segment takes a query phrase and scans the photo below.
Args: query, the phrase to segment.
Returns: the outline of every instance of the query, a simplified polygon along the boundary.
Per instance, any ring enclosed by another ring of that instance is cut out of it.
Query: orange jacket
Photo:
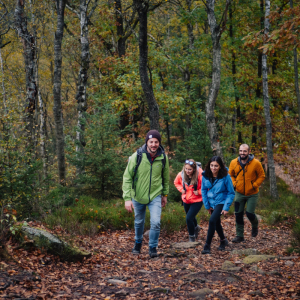
[[[185,187],[186,193],[181,196],[183,202],[190,204],[197,202],[201,202],[202,200],[201,188],[202,178],[202,174],[203,170],[201,168],[197,168],[198,174],[198,183],[197,185],[198,195],[195,195],[194,192],[194,186],[192,185],[187,185],[187,183],[183,183],[185,184]],[[176,177],[174,181],[174,184],[178,191],[182,193],[183,189],[182,176],[182,170]]]
[[[238,158],[231,161],[229,169],[229,173],[231,177],[233,184],[234,188],[237,192],[242,194],[248,196],[259,193],[259,188],[265,178],[265,174],[261,164],[258,160],[254,158],[254,156],[250,154],[250,159],[245,166],[243,171]]]

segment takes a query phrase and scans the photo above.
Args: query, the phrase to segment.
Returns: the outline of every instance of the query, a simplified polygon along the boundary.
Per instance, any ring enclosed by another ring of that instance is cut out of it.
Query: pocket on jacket
[[[244,185],[242,180],[237,180],[236,183],[235,190],[238,192],[244,192]]]
[[[253,185],[253,181],[251,181],[251,183],[253,190],[257,190],[256,189]]]

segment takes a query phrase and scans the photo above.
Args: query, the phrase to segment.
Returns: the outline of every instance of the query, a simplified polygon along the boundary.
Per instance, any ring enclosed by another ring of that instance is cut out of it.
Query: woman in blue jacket
[[[206,243],[202,252],[202,254],[209,254],[211,242],[216,230],[220,238],[220,245],[217,250],[225,250],[225,248],[228,244],[228,240],[225,238],[221,224],[221,214],[226,215],[227,214],[235,196],[235,194],[231,178],[222,160],[219,156],[213,156],[207,164],[203,173],[201,190],[203,199],[203,203],[205,207],[211,215],[209,222],[209,227],[207,235]]]

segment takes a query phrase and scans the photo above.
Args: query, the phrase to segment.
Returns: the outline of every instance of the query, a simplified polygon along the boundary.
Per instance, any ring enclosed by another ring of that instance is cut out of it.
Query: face
[[[148,151],[149,149],[151,153],[155,153],[159,147],[159,143],[158,139],[154,138],[152,138],[148,140],[147,143]]]
[[[185,172],[187,175],[188,176],[192,176],[193,172],[193,170],[192,166],[188,165],[190,164],[185,164],[185,169],[184,167]]]
[[[247,146],[240,146],[239,151],[239,155],[241,159],[241,160],[245,160],[247,159],[250,152]]]
[[[210,163],[210,169],[213,175],[216,176],[218,173],[220,169],[220,165],[215,161],[214,161]]]

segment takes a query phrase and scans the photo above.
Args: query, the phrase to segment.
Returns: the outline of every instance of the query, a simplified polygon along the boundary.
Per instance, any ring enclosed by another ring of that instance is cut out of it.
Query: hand
[[[134,207],[132,201],[131,200],[129,201],[125,201],[125,209],[130,213],[133,211]]]
[[[208,211],[209,214],[211,215],[213,211],[213,209],[211,208],[209,208]]]
[[[161,206],[164,207],[166,206],[167,202],[167,197],[165,196],[163,196],[161,200]]]
[[[199,194],[198,190],[193,191],[194,193],[194,195],[199,195]]]
[[[222,210],[221,214],[223,214],[225,216],[228,212],[229,211]]]

